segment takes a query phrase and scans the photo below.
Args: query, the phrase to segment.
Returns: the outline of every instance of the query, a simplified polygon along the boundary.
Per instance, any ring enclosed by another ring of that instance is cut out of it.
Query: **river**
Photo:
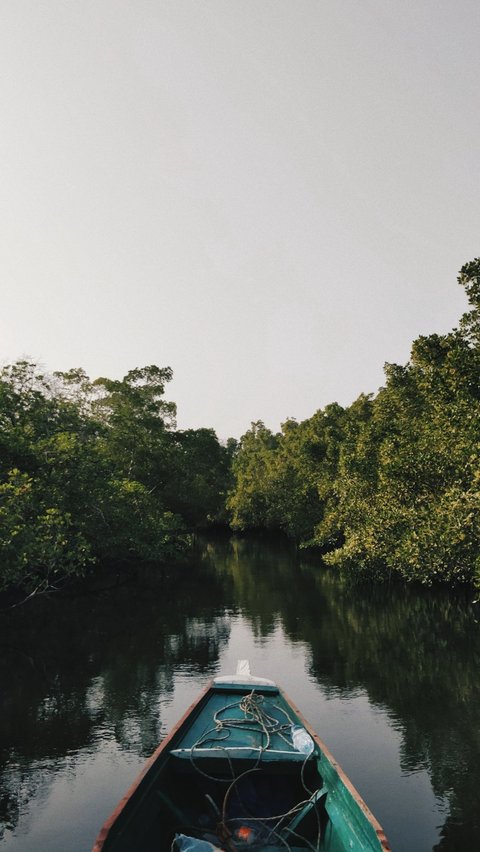
[[[190,563],[170,569],[140,570],[128,579],[99,576],[76,592],[36,601],[3,616],[0,628],[0,852],[89,852],[99,829],[157,744],[213,675],[235,671],[237,658],[249,658],[253,672],[279,681],[329,747],[384,828],[394,852],[455,852],[480,849],[480,629],[473,604],[451,593],[390,586],[356,587],[334,572],[306,562],[285,543],[262,540],[218,538],[198,541]]]

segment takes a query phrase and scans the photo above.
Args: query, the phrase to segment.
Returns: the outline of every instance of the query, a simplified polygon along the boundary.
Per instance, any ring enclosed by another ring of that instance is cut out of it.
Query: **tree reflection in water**
[[[2,684],[0,762],[0,820],[4,828],[14,829],[32,797],[45,796],[57,761],[82,749],[95,749],[95,739],[110,735],[121,747],[147,757],[165,733],[159,711],[162,703],[173,692],[176,667],[181,665],[208,678],[214,671],[220,648],[229,641],[229,620],[218,608],[217,599],[228,599],[228,579],[221,586],[208,563],[198,572],[192,572],[190,566],[183,566],[167,577],[155,571],[139,570],[135,577],[103,592],[96,592],[94,586],[75,595],[44,599],[4,616],[0,634],[0,675]]]
[[[74,595],[46,599],[5,615],[0,630],[0,674],[2,678],[0,766],[1,821],[14,829],[31,802],[46,798],[56,772],[63,772],[70,757],[86,749],[92,752],[109,738],[124,752],[144,758],[153,750],[165,732],[161,709],[171,696],[180,676],[208,678],[218,670],[219,659],[229,642],[232,615],[241,612],[257,638],[268,640],[280,622],[288,639],[309,648],[310,672],[325,696],[343,695],[361,689],[373,704],[386,708],[393,727],[402,735],[402,769],[407,773],[427,769],[435,795],[449,802],[450,813],[445,822],[437,849],[443,852],[480,848],[480,731],[479,630],[471,606],[458,596],[397,586],[352,587],[346,579],[317,565],[307,564],[285,542],[222,538],[200,542],[192,564],[173,569],[169,574],[141,569],[128,581],[102,592],[93,586]]]
[[[289,639],[306,643],[311,650],[311,672],[327,696],[364,689],[371,702],[387,709],[394,725],[402,734],[402,769],[407,773],[423,768],[428,771],[435,795],[448,800],[450,812],[441,831],[441,840],[435,848],[444,852],[457,852],[463,848],[480,849],[480,631],[473,606],[462,595],[440,590],[417,589],[399,584],[375,586],[356,586],[334,572],[303,562],[288,548],[244,539],[231,542],[230,560],[222,559],[222,572],[227,561],[235,584],[235,599],[250,619],[253,630],[265,635],[272,630],[279,615]]]

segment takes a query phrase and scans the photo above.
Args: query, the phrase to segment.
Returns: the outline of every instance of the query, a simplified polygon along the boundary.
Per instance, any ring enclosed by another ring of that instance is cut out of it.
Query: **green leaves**
[[[465,288],[468,297],[470,302],[473,307],[480,307],[480,258],[477,258],[465,264],[461,269],[458,278],[458,283]]]
[[[281,433],[274,435],[260,421],[252,424],[251,428],[242,438],[233,464],[234,486],[229,496],[228,505],[232,514],[232,526],[237,529],[264,527],[281,530],[301,545],[310,545],[332,497],[332,484],[337,468],[339,443],[345,417],[343,408],[335,404],[315,414],[311,419],[299,424],[290,419],[283,424]],[[333,534],[329,529],[328,538]]]
[[[60,507],[47,503],[31,477],[14,468],[9,474],[7,480],[0,485],[0,551],[2,555],[2,569],[0,575],[0,591],[16,586],[29,594],[56,590],[67,576],[80,576],[91,561],[90,547],[81,532],[75,528],[71,515]]]
[[[0,374],[0,590],[13,588],[29,595],[53,590],[67,578],[80,575],[98,559],[119,563],[138,561],[159,561],[178,557],[189,545],[188,527],[220,516],[229,476],[230,451],[220,445],[213,430],[175,431],[175,404],[164,399],[165,386],[172,376],[171,369],[153,365],[132,370],[121,381],[102,378],[93,383],[81,368],[44,377],[31,362],[21,361],[4,369]]]
[[[268,526],[282,529],[298,541],[330,551],[324,557],[329,564],[348,568],[354,575],[387,579],[394,575],[426,584],[437,582],[480,584],[479,529],[480,387],[480,258],[462,267],[459,280],[465,288],[473,309],[462,317],[459,328],[445,335],[420,336],[412,345],[411,360],[405,365],[385,364],[386,385],[373,398],[362,395],[346,410],[330,405],[301,424],[285,423],[281,434],[274,436],[261,424],[255,424],[242,439],[234,465],[235,487],[229,498],[234,527]]]

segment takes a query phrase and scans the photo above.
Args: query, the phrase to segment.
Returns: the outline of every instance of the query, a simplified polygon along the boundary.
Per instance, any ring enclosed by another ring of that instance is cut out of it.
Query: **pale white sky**
[[[475,0],[114,0],[1,0],[0,7],[0,285],[1,289],[0,362],[28,355],[52,370],[82,365],[91,376],[119,377],[134,367],[155,363],[175,370],[167,396],[177,402],[179,427],[213,426],[221,437],[238,436],[257,418],[275,430],[288,415],[303,419],[333,400],[347,405],[360,393],[378,390],[384,361],[406,362],[415,336],[452,329],[467,303],[455,279],[460,266],[480,253],[480,4]]]

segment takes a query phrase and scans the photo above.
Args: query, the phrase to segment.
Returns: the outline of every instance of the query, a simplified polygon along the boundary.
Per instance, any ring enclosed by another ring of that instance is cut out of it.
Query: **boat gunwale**
[[[283,689],[279,687],[279,692],[301,721],[303,725],[316,743],[327,760],[337,773],[342,783],[347,789],[357,804],[372,827],[375,831],[383,852],[392,852],[384,830],[365,802],[360,794],[333,755],[320,737],[312,727],[297,706]]]

